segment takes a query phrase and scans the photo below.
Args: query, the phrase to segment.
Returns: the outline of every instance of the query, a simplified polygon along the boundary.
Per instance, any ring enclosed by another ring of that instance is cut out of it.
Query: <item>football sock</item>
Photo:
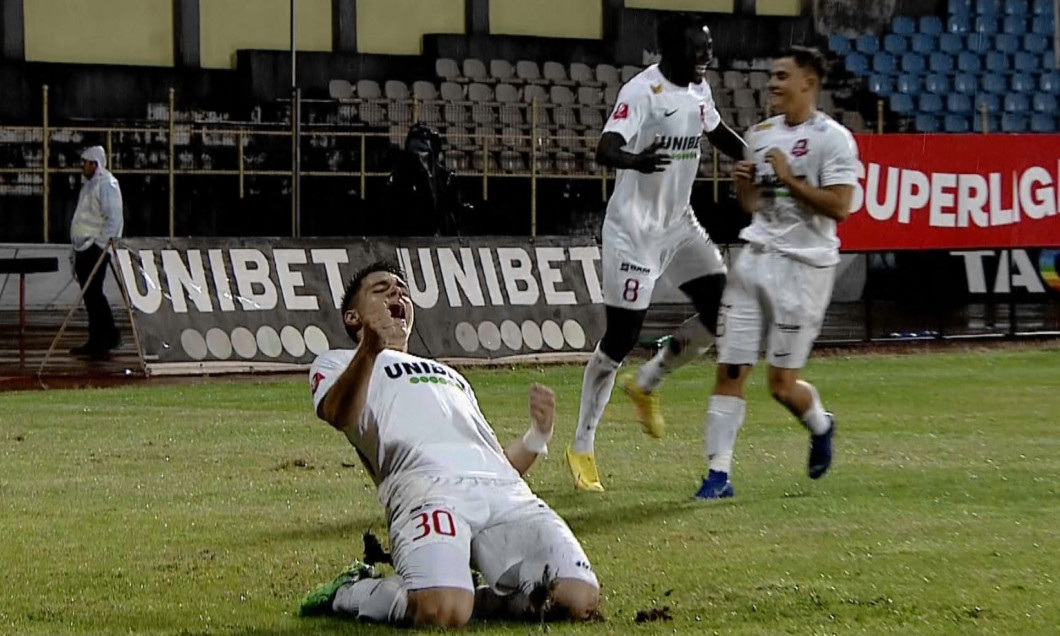
[[[812,402],[810,408],[802,415],[801,420],[806,427],[810,430],[813,435],[820,435],[828,432],[831,423],[825,412],[819,396],[818,392],[814,386],[800,379],[799,384],[809,390],[812,396]]]
[[[706,425],[705,438],[706,455],[710,470],[727,473],[731,472],[733,453],[737,432],[743,423],[746,411],[746,403],[744,399],[735,396],[719,395],[712,395],[709,402]]]
[[[364,579],[342,587],[337,591],[331,608],[337,613],[354,616],[364,620],[397,624],[405,622],[407,609],[407,595],[401,576],[393,575],[383,579],[374,578]]]
[[[713,342],[713,337],[703,324],[699,316],[695,315],[684,322],[670,339],[668,343],[661,348],[652,359],[638,370],[636,378],[637,384],[642,391],[651,392],[657,389],[666,375],[705,353]]]
[[[594,351],[584,371],[578,423],[572,448],[574,452],[581,454],[593,452],[596,430],[610,397],[620,363],[612,360],[600,350],[599,345]]]

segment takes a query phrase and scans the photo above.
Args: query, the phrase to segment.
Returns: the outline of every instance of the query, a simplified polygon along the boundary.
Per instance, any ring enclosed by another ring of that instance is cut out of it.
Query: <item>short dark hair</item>
[[[794,60],[795,65],[802,69],[812,71],[819,79],[822,85],[827,77],[828,69],[828,63],[823,53],[818,49],[814,47],[792,46],[780,54],[779,58],[790,58]]]
[[[378,272],[388,272],[404,280],[406,276],[400,265],[393,261],[381,260],[372,263],[358,270],[346,286],[341,305],[341,317],[349,310],[354,298],[360,290],[365,279],[368,275]],[[356,343],[358,339],[356,333],[350,326],[346,324],[343,317],[343,323],[347,333]]]

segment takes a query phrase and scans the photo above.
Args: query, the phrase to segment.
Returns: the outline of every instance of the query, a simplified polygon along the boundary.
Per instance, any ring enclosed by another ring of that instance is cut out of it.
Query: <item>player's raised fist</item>
[[[406,318],[402,314],[403,306],[399,303],[395,305],[385,299],[378,303],[372,303],[363,318],[364,324],[364,346],[376,354],[384,349],[390,349],[402,351],[406,348],[408,330]]]
[[[553,428],[555,405],[555,394],[549,387],[536,383],[532,383],[529,390],[529,400],[531,420],[535,429],[544,436],[550,434]]]
[[[734,180],[739,181],[753,182],[754,180],[756,170],[754,161],[746,160],[742,160],[735,163],[732,172],[732,176]]]

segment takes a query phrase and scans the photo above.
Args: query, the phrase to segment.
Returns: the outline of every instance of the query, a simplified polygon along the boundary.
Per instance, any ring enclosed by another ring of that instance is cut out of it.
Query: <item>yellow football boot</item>
[[[568,446],[565,454],[569,470],[574,480],[575,489],[590,492],[603,492],[604,488],[601,484],[593,452],[583,454],[574,452],[571,446]]]
[[[635,372],[626,372],[620,379],[621,386],[625,393],[634,403],[637,419],[646,433],[655,438],[662,438],[665,433],[665,424],[658,396],[653,392],[645,392],[637,385]]]

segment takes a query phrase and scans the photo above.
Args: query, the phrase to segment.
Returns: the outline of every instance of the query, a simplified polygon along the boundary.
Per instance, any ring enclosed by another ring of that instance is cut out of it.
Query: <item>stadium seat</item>
[[[972,117],[972,128],[975,133],[996,132],[999,130],[999,118],[995,115],[988,115],[985,119],[978,113]]]
[[[456,61],[450,58],[438,58],[435,63],[436,76],[444,81],[457,82],[463,79],[458,65]]]
[[[1050,17],[1053,17],[1054,13],[1054,4],[1053,0],[1034,0],[1032,7],[1032,13],[1036,16],[1042,15]]]
[[[893,79],[890,75],[874,74],[867,79],[867,88],[872,92],[878,95],[886,97],[894,92],[894,84]]]
[[[481,83],[471,83],[468,88],[468,99],[473,102],[490,102],[494,100],[494,94],[493,90],[489,85]]]
[[[484,61],[474,58],[468,58],[463,61],[462,73],[463,77],[473,82],[485,83],[490,81]]]
[[[985,56],[985,70],[992,73],[1005,73],[1011,70],[1009,64],[1008,57],[1006,54],[996,51],[989,51]]]
[[[844,64],[846,71],[856,75],[862,75],[868,72],[869,68],[869,61],[864,55],[857,53],[850,53],[845,57]]]
[[[933,73],[926,76],[925,81],[925,88],[926,92],[942,95],[949,93],[952,89],[950,85],[949,76],[939,73]]]
[[[1053,16],[1037,15],[1031,19],[1031,33],[1049,36],[1053,34]]]
[[[900,55],[907,52],[909,49],[909,41],[907,37],[903,35],[891,33],[884,36],[883,45],[883,49],[888,52],[896,55]]]
[[[938,50],[939,44],[935,36],[931,35],[918,33],[911,37],[910,45],[913,52],[925,55],[929,54]]]
[[[999,96],[988,93],[977,93],[974,98],[973,109],[977,116],[981,114],[985,106],[987,114],[995,114],[1001,112],[1001,102]]]
[[[1042,62],[1041,56],[1037,54],[1025,52],[1018,52],[1014,57],[1014,68],[1017,73],[1035,73],[1040,71]]]
[[[957,58],[957,67],[960,72],[977,73],[981,70],[980,58],[977,54],[968,52],[961,52]]]
[[[1032,107],[1034,112],[1051,115],[1055,115],[1059,112],[1058,107],[1057,96],[1046,93],[1037,93],[1033,96]]]
[[[523,93],[523,100],[527,103],[537,102],[539,104],[547,104],[549,101],[549,96],[547,91],[544,86],[535,84],[524,86]]]
[[[973,0],[948,0],[947,6],[947,10],[950,15],[968,15],[972,12],[973,4]]]
[[[912,95],[918,95],[921,91],[921,81],[919,75],[907,74],[902,73],[897,76],[896,89],[898,93]]]
[[[938,52],[930,54],[929,61],[929,67],[932,72],[939,73],[952,73],[954,69],[954,58],[949,54]],[[912,71],[912,69],[905,68],[903,70]]]
[[[976,75],[968,73],[958,73],[954,79],[954,88],[957,92],[968,95],[972,95],[976,93],[978,89],[978,78]]]
[[[975,12],[980,15],[989,15],[996,16],[1001,13],[1002,0],[976,0],[975,5]]]
[[[627,82],[643,70],[641,67],[630,65],[624,65],[621,69],[621,79],[623,84]]]
[[[1056,65],[1056,59],[1054,53],[1051,51],[1047,51],[1041,55],[1041,70],[1044,72],[1057,70]]]
[[[603,129],[604,117],[601,113],[600,109],[588,106],[581,106],[578,111],[579,120],[582,125],[590,129],[595,130]]]
[[[1027,132],[1027,117],[1021,114],[1011,113],[1004,113],[1001,118],[1001,123],[1000,128],[1002,132],[1013,133]]]
[[[943,110],[943,103],[942,98],[938,95],[927,93],[925,93],[919,96],[918,107],[921,112],[928,113],[937,113]]]
[[[859,52],[866,55],[873,55],[879,51],[879,42],[876,36],[871,34],[866,34],[858,37],[855,42],[855,49]]]
[[[1030,131],[1037,133],[1052,133],[1057,132],[1057,119],[1055,115],[1049,115],[1037,113],[1031,116],[1030,123]]]
[[[735,107],[739,109],[747,109],[754,110],[757,106],[755,98],[755,94],[753,90],[748,88],[743,88],[733,91],[733,102]]]
[[[574,103],[574,95],[570,88],[563,86],[552,86],[550,90],[550,97],[552,102],[558,105],[569,105]]]
[[[828,90],[823,90],[819,92],[818,101],[818,106],[820,109],[830,113],[836,109],[833,99],[832,92]]]
[[[908,36],[913,35],[916,31],[916,22],[913,18],[905,16],[895,16],[892,21],[891,29],[893,33]]]
[[[1053,71],[1052,71],[1041,74],[1039,81],[1039,89],[1044,92],[1056,95],[1060,93],[1060,73]]]
[[[837,34],[830,34],[828,40],[828,44],[829,50],[839,56],[844,56],[852,52],[853,48],[850,38]]]
[[[1003,11],[1005,15],[1017,16],[1021,16],[1025,17],[1029,15],[1030,9],[1028,0],[1006,0],[1004,4]]]
[[[770,77],[768,73],[760,71],[753,71],[748,74],[748,86],[752,89],[761,91],[762,90],[767,90]]]
[[[968,117],[960,115],[950,114],[944,117],[943,124],[943,130],[948,133],[968,133],[970,129],[970,125]]]
[[[747,84],[747,76],[744,72],[736,70],[733,70],[724,72],[723,77],[723,84],[725,88],[732,90],[745,88]]]
[[[432,82],[420,80],[414,82],[412,86],[412,93],[415,98],[421,100],[439,100],[439,95],[438,90]]]
[[[545,83],[541,75],[540,69],[537,63],[533,61],[523,60],[516,62],[516,74],[519,79],[525,82],[532,83]]]
[[[353,98],[354,94],[354,87],[348,80],[342,79],[331,79],[328,86],[330,98],[340,100]]]
[[[497,82],[512,82],[515,78],[515,70],[511,63],[507,60],[501,59],[494,59],[490,61],[489,69],[491,78]]]
[[[407,100],[411,98],[410,90],[404,82],[397,80],[387,80],[384,85],[384,94],[387,99],[394,100]]]
[[[1017,93],[1033,93],[1037,88],[1037,83],[1031,74],[1016,72],[1011,77],[1011,90]]]
[[[930,114],[922,113],[916,115],[914,122],[915,131],[926,133],[934,133],[939,132],[940,129],[938,117]]]
[[[926,69],[926,65],[925,58],[919,54],[911,53],[906,53],[901,58],[901,63],[902,71],[910,73],[923,73]],[[878,72],[890,72],[882,68],[876,66],[876,60],[874,57],[874,69]],[[888,55],[885,53],[881,53],[876,56]]]
[[[469,110],[464,104],[460,103],[449,102],[444,105],[443,114],[445,122],[451,126],[464,126],[470,123],[470,115]]]
[[[954,55],[964,50],[964,44],[962,41],[962,37],[960,34],[952,33],[945,33],[939,36],[938,49],[943,52]]]
[[[992,37],[986,34],[976,33],[970,33],[965,38],[966,51],[982,54],[992,49]]]
[[[598,88],[602,84],[596,81],[591,68],[586,64],[578,62],[574,62],[570,64],[569,73],[570,79],[578,85]]]
[[[946,99],[946,109],[951,113],[965,115],[972,112],[972,101],[969,96],[957,93],[950,93]]]
[[[907,114],[914,111],[915,107],[913,99],[910,95],[896,93],[891,95],[889,99],[890,109],[897,114]]]
[[[1025,17],[1021,16],[1009,16],[1003,19],[1001,27],[1001,32],[1007,34],[1021,36],[1027,33],[1027,21]]]
[[[358,80],[356,87],[357,94],[361,99],[377,100],[382,98],[382,92],[377,81],[366,79]]]
[[[1007,113],[1025,113],[1030,110],[1027,95],[1011,93],[1004,96],[1003,105],[1004,111]]]
[[[606,86],[619,86],[621,81],[618,69],[612,65],[602,63],[597,65],[595,71],[597,80]]]
[[[573,86],[577,83],[568,77],[567,70],[563,64],[555,61],[546,61],[541,67],[542,77],[546,82],[557,85]]]
[[[1020,50],[1021,41],[1020,38],[1014,35],[1005,33],[1005,34],[998,34],[994,40],[996,50],[1009,54],[1014,54]]]
[[[943,32],[943,23],[938,17],[929,15],[921,17],[919,21],[919,32],[925,34],[938,35]]]
[[[602,91],[598,88],[590,86],[579,86],[577,90],[577,100],[579,104],[591,106],[598,106],[602,104]]]
[[[497,84],[495,95],[496,102],[497,101],[504,104],[519,103],[521,100],[520,90],[513,85],[505,83]]]
[[[1000,95],[1006,93],[1008,90],[1007,82],[1003,75],[992,73],[986,73],[981,76],[983,90],[987,92]]]
[[[1023,42],[1023,50],[1033,53],[1043,53],[1051,47],[1048,38],[1039,34],[1032,34],[1024,35]]]
[[[981,15],[975,18],[972,29],[975,33],[998,34],[998,21],[996,17]]]
[[[440,96],[443,101],[452,102],[457,102],[464,101],[466,98],[463,86],[454,82],[443,82],[440,87]]]
[[[971,32],[971,26],[970,19],[965,16],[951,16],[947,22],[947,32],[953,34],[965,34]]]

